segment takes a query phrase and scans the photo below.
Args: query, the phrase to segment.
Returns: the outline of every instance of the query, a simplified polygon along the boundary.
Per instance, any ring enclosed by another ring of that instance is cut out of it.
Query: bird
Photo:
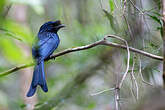
[[[29,97],[33,96],[35,94],[38,84],[41,87],[44,92],[48,92],[48,89],[45,77],[44,66],[44,60],[49,58],[57,48],[60,42],[60,41],[59,37],[57,33],[61,28],[65,27],[65,25],[63,23],[62,25],[60,20],[55,20],[57,21],[49,21],[45,23],[41,26],[37,35],[37,39],[36,43],[32,46],[32,55],[34,59],[35,63],[35,67],[34,68],[32,81],[30,86],[29,91],[28,91],[26,96]]]

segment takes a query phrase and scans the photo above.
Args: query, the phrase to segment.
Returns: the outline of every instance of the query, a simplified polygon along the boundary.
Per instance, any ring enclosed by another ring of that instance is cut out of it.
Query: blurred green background
[[[158,55],[162,56],[162,46],[161,31],[162,27],[161,14],[161,0],[128,0],[124,6],[124,1],[118,0],[0,0],[0,71],[2,72],[19,65],[23,64],[27,64],[33,61],[31,54],[31,48],[40,26],[45,22],[53,20],[61,20],[67,27],[58,32],[61,41],[59,46],[55,53],[59,52],[65,49],[89,44],[101,39],[106,35],[111,34],[118,35],[125,39],[129,42],[129,46],[136,48]],[[32,75],[33,67],[15,72],[6,76],[0,77],[0,110],[20,110],[24,109],[31,110],[35,106],[41,106],[46,103],[52,105],[51,99],[58,99],[62,94],[64,97],[57,101],[57,105],[50,107],[54,110],[112,110],[115,108],[114,99],[114,92],[110,91],[94,96],[90,94],[113,87],[121,77],[126,68],[127,60],[127,52],[119,49],[103,46],[99,46],[94,48],[83,51],[74,52],[57,58],[54,60],[48,61],[45,65],[45,69],[49,91],[43,94],[42,89],[38,88],[37,95],[32,98],[27,98],[26,94],[29,87]],[[128,104],[133,104],[130,109],[135,109],[137,104],[149,91],[153,91],[162,84],[161,74],[162,70],[162,62],[136,54],[131,53],[130,66],[130,74],[133,63],[135,65],[133,70],[139,87],[139,99],[137,102],[135,97],[137,93],[135,83],[131,79],[131,75],[129,74],[121,91],[121,103],[122,109],[129,109]],[[80,84],[78,81],[72,82],[78,74],[84,74],[85,79]],[[139,72],[139,68],[141,68],[143,75],[143,79],[155,86],[152,86],[145,84]],[[109,41],[122,43],[113,39]],[[137,8],[138,7],[143,12],[140,12]]]

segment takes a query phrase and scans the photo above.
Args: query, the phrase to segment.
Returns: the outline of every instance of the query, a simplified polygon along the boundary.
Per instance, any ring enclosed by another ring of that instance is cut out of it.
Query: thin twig
[[[128,31],[130,34],[131,39],[135,38],[133,36],[133,35],[130,25],[125,15],[123,15],[125,21],[127,25]]]
[[[112,91],[116,89],[114,88],[108,88],[110,89],[106,89],[95,93],[92,93],[91,96],[93,96],[101,94],[105,92]]]
[[[116,8],[120,10],[119,7],[118,7],[116,2],[118,1],[114,0],[113,1],[114,3]]]
[[[130,73],[131,83],[130,90],[132,95],[135,99],[137,102],[136,97],[136,96],[133,90],[133,81]]]
[[[115,90],[115,110],[120,110],[120,88],[116,87]]]
[[[125,49],[126,49],[128,48],[124,45],[119,44],[111,42],[105,39],[106,37],[107,39],[107,36],[103,39],[90,44],[83,46],[72,48],[67,49],[63,51],[57,53],[53,55],[47,59],[45,60],[47,61],[53,59],[57,57],[62,56],[66,54],[78,51],[85,50],[95,47],[99,45],[103,45],[113,47]],[[146,52],[135,48],[129,47],[129,50],[136,53],[149,57],[153,59],[159,60],[162,61],[163,59],[163,57],[161,56],[159,56]],[[30,64],[25,64],[18,66],[15,67],[8,70],[4,72],[2,72],[0,73],[0,77],[7,75],[22,69],[29,67],[34,65],[34,63],[28,63]],[[107,35],[110,36],[115,36],[113,35]]]
[[[147,52],[145,51],[140,50],[132,47],[129,47],[129,50],[133,52],[138,53],[144,56],[151,57],[149,58],[155,59],[161,61],[163,60],[163,57],[162,56],[158,56]],[[120,44],[109,42],[105,42],[101,45],[108,45],[112,47],[121,48],[126,49],[126,46]]]
[[[164,49],[163,54],[163,72],[162,76],[164,89],[165,89],[165,0],[162,0],[162,4],[163,8],[162,12],[163,18],[163,31],[162,29],[163,33],[162,35],[163,45],[163,51]]]
[[[144,80],[142,73],[141,66],[141,60],[139,58],[139,73],[143,83],[144,83],[153,87],[153,85],[148,82]]]
[[[128,54],[127,59],[127,65],[126,70],[122,78],[120,84],[119,82],[119,87],[120,89],[122,85],[124,80],[125,80],[126,77],[128,73],[129,68],[130,54],[130,53],[127,41],[126,40],[121,38],[121,37],[113,35],[109,35],[106,37],[110,37],[118,39],[122,41],[126,44],[127,54]]]
[[[8,15],[10,8],[11,10],[12,4],[12,3],[7,6],[5,12],[4,10],[3,16],[4,18]]]
[[[144,14],[144,12],[134,4],[132,0],[129,0],[134,8],[140,12],[142,14]]]
[[[115,105],[116,109],[116,110],[120,110],[120,90],[125,79],[128,73],[129,67],[130,57],[130,53],[128,44],[126,40],[121,38],[121,37],[113,35],[109,35],[105,38],[103,39],[105,39],[109,37],[111,38],[115,38],[124,42],[126,46],[128,56],[127,54],[127,65],[126,70],[119,84],[116,84],[115,95],[115,103],[116,107]]]
[[[30,63],[28,64],[24,64],[10,69],[6,71],[1,73],[0,76],[1,77],[5,76],[12,73],[25,68],[30,67],[34,65],[34,63]]]
[[[126,4],[127,0],[124,0],[123,6],[124,4],[123,11],[123,15],[125,12],[126,8]]]
[[[135,63],[134,61],[133,64],[131,74],[132,80],[135,84],[136,90],[136,97],[135,95],[136,100],[138,100],[139,94],[139,89],[136,79],[134,75],[134,70],[133,72]]]
[[[102,0],[99,0],[99,1],[101,8],[102,9],[103,9]]]

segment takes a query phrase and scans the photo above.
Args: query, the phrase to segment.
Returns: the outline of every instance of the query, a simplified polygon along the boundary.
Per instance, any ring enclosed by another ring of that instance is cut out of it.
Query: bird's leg
[[[48,60],[52,58],[51,56],[48,56],[45,60],[47,61]],[[53,57],[54,60],[55,60],[56,57]]]
[[[53,57],[54,61],[56,57]],[[48,57],[51,58],[51,57],[52,56]]]
[[[53,57],[54,61],[56,58],[57,57]]]

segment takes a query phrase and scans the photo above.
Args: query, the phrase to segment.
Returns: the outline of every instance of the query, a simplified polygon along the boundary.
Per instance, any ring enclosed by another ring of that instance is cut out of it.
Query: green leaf
[[[157,27],[157,30],[159,30],[162,37],[163,35],[163,27],[161,26],[162,27]]]
[[[148,16],[158,23],[162,26],[163,26],[161,19],[160,20],[157,16],[149,15],[148,13]]]
[[[152,13],[160,17],[161,17],[163,16],[159,13],[155,11],[152,12]]]
[[[36,104],[35,107],[39,106],[43,104],[43,101],[42,103],[40,102]]]
[[[152,42],[150,42],[149,45],[153,48],[158,48],[159,46]]]
[[[160,27],[157,27],[157,30],[161,30],[160,31],[161,36],[163,36],[163,23],[161,19],[160,20],[157,16],[149,15],[148,13],[148,16],[159,24],[160,24]]]
[[[117,21],[113,16],[112,14],[107,11],[103,9],[103,11],[105,14],[105,15],[108,19],[110,23],[111,27],[116,33],[119,32],[120,28],[119,29],[119,25]]]
[[[23,41],[21,38],[12,32],[6,29],[2,28],[0,28],[0,32],[2,31],[2,33],[1,32],[0,34],[5,34],[3,35],[9,37],[10,37],[20,41]]]
[[[3,26],[3,30],[4,28],[8,36],[9,35],[11,37],[12,37],[18,40],[22,41],[27,44],[30,45],[32,45],[32,40],[33,42],[34,37],[29,28],[26,26],[21,25],[13,21],[8,20],[4,21],[5,22]]]
[[[21,104],[20,107],[22,109],[24,109],[26,106],[26,104]]]
[[[0,13],[2,13],[5,5],[6,0],[0,0]]]
[[[113,13],[114,9],[114,1],[113,0],[109,0],[110,12]]]
[[[162,4],[161,0],[154,0],[154,1],[156,4],[159,10],[161,9]]]
[[[1,51],[5,57],[6,58],[10,61],[12,62],[21,63],[22,63],[26,60],[24,55],[23,54],[22,50],[10,39],[5,38],[1,38],[0,41],[0,47]]]
[[[88,105],[87,108],[90,109],[94,109],[95,106],[96,108],[96,104],[94,103],[92,103]]]

